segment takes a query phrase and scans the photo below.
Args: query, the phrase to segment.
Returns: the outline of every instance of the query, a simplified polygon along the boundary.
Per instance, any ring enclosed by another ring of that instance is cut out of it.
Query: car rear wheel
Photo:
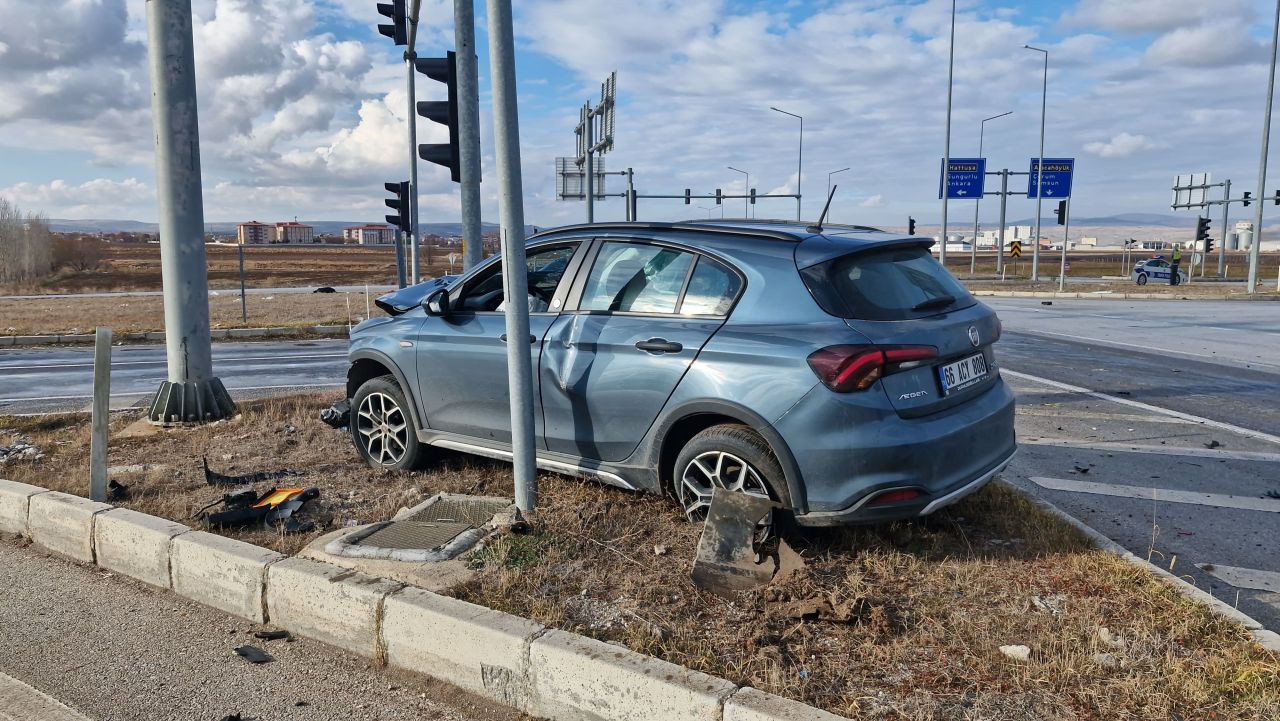
[[[722,424],[701,431],[688,442],[677,457],[673,473],[673,484],[676,497],[689,520],[699,522],[705,520],[711,503],[714,488],[721,488],[761,498],[783,500],[777,489],[785,488],[784,475],[778,462],[764,439],[747,427],[733,424]]]
[[[407,470],[418,468],[425,459],[426,449],[417,439],[406,396],[392,375],[386,375],[369,380],[361,385],[351,402],[351,417],[349,425],[354,443],[359,454],[371,467],[392,470]]]
[[[1146,274],[1139,274],[1136,279],[1136,283],[1139,285],[1146,285],[1148,282],[1148,278]]]

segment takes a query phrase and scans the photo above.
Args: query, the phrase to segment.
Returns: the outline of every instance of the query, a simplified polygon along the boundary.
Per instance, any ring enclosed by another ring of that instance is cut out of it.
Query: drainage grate
[[[471,527],[478,527],[490,521],[494,515],[510,506],[510,502],[502,499],[488,499],[460,497],[444,497],[397,521],[397,523],[410,522],[461,523]]]
[[[390,549],[410,549],[435,550],[445,545],[464,532],[475,526],[468,523],[444,523],[401,520],[389,524],[356,542],[356,545]]]

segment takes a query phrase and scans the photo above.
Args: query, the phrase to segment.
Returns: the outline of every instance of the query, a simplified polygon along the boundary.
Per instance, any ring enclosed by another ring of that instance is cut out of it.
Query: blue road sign
[[[1041,182],[1044,198],[1068,198],[1071,194],[1074,158],[1049,158],[1044,158],[1043,175]],[[1027,197],[1031,199],[1037,198],[1037,158],[1032,157],[1030,161]]]
[[[984,191],[985,171],[985,158],[950,158],[948,175],[948,199],[972,199],[981,197]],[[940,173],[938,197],[942,199],[942,163],[940,160]]]

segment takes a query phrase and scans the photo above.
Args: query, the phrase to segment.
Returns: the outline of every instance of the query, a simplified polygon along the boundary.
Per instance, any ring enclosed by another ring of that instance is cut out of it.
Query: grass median
[[[540,507],[528,533],[501,536],[473,555],[477,577],[452,592],[461,598],[601,639],[855,718],[898,719],[1270,719],[1280,717],[1280,658],[1254,644],[1246,631],[1214,615],[1139,568],[1103,551],[1008,487],[997,484],[926,520],[858,528],[786,533],[787,540],[806,559],[804,568],[788,580],[726,600],[694,587],[689,575],[700,529],[687,522],[672,501],[546,473],[539,478]],[[427,472],[388,474],[361,465],[347,435],[320,423],[316,414],[335,398],[316,394],[242,403],[238,417],[217,423],[111,442],[110,465],[130,466],[129,497],[118,504],[191,524],[193,512],[228,490],[205,485],[199,459],[228,475],[292,467],[304,473],[277,483],[320,488],[321,496],[306,513],[317,529],[300,535],[259,528],[225,533],[291,554],[325,530],[383,519],[440,491],[510,495],[509,466],[443,452]],[[84,495],[87,488],[88,426],[85,417],[0,418],[0,446],[22,438],[43,452],[0,464],[0,476]],[[1025,661],[1005,655],[1000,646],[1027,646]],[[132,420],[122,415],[112,425],[117,432]]]

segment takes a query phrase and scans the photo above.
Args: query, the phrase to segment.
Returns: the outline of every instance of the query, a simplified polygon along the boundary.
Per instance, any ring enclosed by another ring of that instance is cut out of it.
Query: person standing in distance
[[[1178,285],[1180,281],[1179,278],[1179,271],[1182,254],[1181,246],[1178,244],[1174,244],[1171,257],[1171,269],[1169,285]]]

